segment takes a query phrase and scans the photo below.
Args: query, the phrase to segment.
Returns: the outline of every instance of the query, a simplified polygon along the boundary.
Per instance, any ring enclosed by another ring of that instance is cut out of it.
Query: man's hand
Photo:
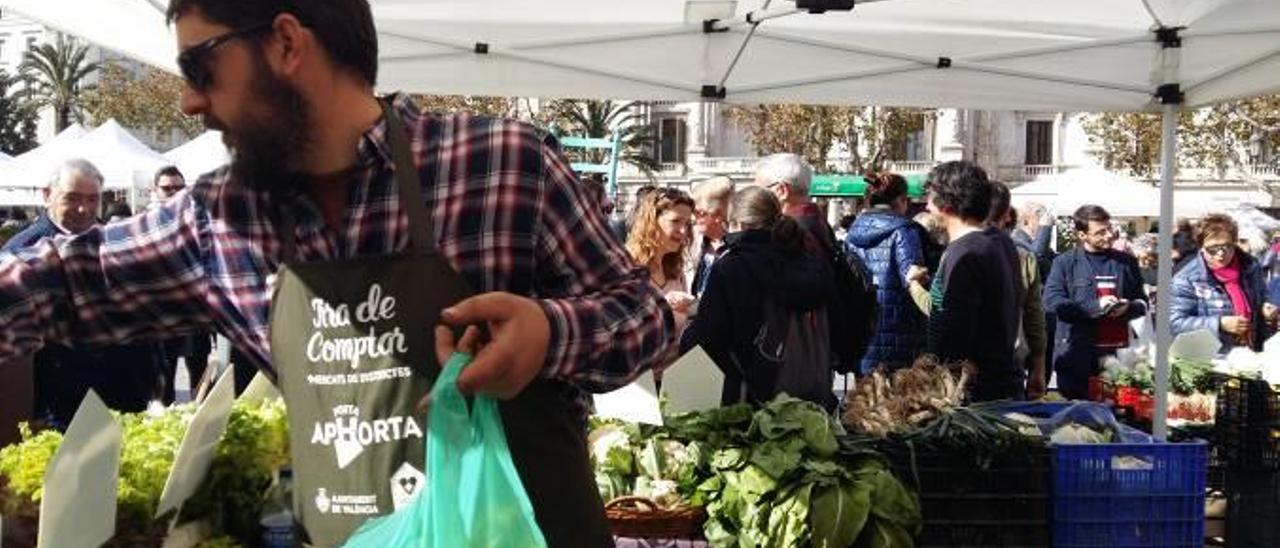
[[[916,282],[923,286],[927,286],[928,276],[928,269],[922,266],[916,265],[912,265],[908,267],[907,278],[907,282]]]
[[[1026,398],[1029,400],[1037,400],[1041,398],[1045,395],[1047,388],[1046,389],[1045,361],[1043,357],[1032,359],[1032,364],[1028,372],[1028,377],[1026,385]]]
[[[1108,296],[1101,297],[1098,302],[1099,310],[1106,311],[1108,307],[1115,305],[1119,302],[1119,298],[1113,295],[1106,295]]]
[[[1273,324],[1280,320],[1280,308],[1270,303],[1264,303],[1263,308],[1263,314],[1265,319]]]
[[[1108,315],[1113,318],[1117,318],[1121,317],[1126,314],[1130,304],[1128,301],[1120,300],[1118,304],[1114,306]]]
[[[1249,331],[1250,327],[1250,323],[1248,318],[1241,316],[1225,316],[1220,319],[1221,330],[1225,333],[1237,336],[1245,336]]]
[[[435,351],[438,362],[441,367],[457,352],[474,355],[480,347],[480,330],[473,326],[466,327],[460,340],[455,341],[452,329],[442,325],[435,328]],[[429,407],[431,395],[429,391],[419,402],[417,408],[418,412],[423,412]]]
[[[491,339],[475,353],[474,361],[463,370],[458,379],[458,389],[465,394],[480,393],[504,399],[510,399],[518,394],[535,379],[544,367],[550,339],[550,325],[543,308],[534,300],[508,293],[492,292],[469,298],[443,311],[442,319],[445,324],[456,327],[487,324]],[[437,352],[443,348],[437,343]],[[437,342],[441,339],[437,329]]]

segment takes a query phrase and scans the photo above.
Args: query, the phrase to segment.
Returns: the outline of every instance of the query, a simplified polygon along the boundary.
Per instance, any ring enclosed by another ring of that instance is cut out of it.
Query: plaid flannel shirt
[[[349,183],[346,216],[341,232],[328,227],[314,201],[297,192],[287,198],[234,181],[225,168],[202,176],[195,184],[142,215],[73,236],[44,241],[15,255],[0,255],[0,359],[35,350],[46,341],[92,345],[158,338],[209,326],[219,331],[271,375],[268,324],[272,274],[282,265],[279,208],[292,207],[296,221],[295,240],[299,261],[314,261],[389,254],[408,247],[407,217],[399,206],[385,122],[381,120],[359,141],[358,158],[362,167]],[[403,95],[392,101],[412,135],[410,140],[441,254],[478,292],[505,291],[538,299],[549,320],[551,337],[543,375],[591,393],[622,386],[659,361],[674,342],[675,328],[671,311],[610,230],[604,216],[583,190],[552,137],[530,126],[503,119],[422,113]]]

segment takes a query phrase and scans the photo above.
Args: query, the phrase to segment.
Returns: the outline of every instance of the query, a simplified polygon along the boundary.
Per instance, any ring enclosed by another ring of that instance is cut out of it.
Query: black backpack
[[[828,309],[829,321],[831,329],[831,349],[835,359],[834,371],[843,374],[859,372],[860,363],[875,333],[878,315],[877,304],[877,289],[873,276],[861,258],[856,253],[848,253],[838,243],[833,250],[833,268],[836,286],[835,302]]]
[[[763,320],[748,347],[730,355],[743,377],[755,389],[747,391],[744,385],[742,396],[751,396],[763,403],[782,393],[819,404],[829,409],[835,404],[832,388],[832,353],[827,311],[822,308],[810,310],[788,309],[766,296],[763,301]]]

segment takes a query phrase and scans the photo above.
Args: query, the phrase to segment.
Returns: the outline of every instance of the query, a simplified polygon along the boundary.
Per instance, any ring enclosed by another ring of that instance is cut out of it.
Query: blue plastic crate
[[[1059,444],[1055,446],[1055,472],[1053,502],[1053,534],[1055,547],[1203,547],[1205,490],[1208,453],[1208,444],[1198,440],[1190,443],[1114,444]]]

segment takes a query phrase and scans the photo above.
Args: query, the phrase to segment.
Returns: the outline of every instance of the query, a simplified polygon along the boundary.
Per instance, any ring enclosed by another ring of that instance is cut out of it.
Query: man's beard
[[[275,76],[260,57],[255,57],[255,71],[250,98],[255,104],[247,105],[239,128],[232,129],[217,119],[206,118],[206,125],[212,129],[220,129],[223,133],[223,140],[231,155],[230,172],[233,180],[257,189],[275,189],[289,185],[296,178],[292,175],[300,170],[300,164],[311,143],[309,135],[310,117],[305,101],[299,92],[283,80]]]

